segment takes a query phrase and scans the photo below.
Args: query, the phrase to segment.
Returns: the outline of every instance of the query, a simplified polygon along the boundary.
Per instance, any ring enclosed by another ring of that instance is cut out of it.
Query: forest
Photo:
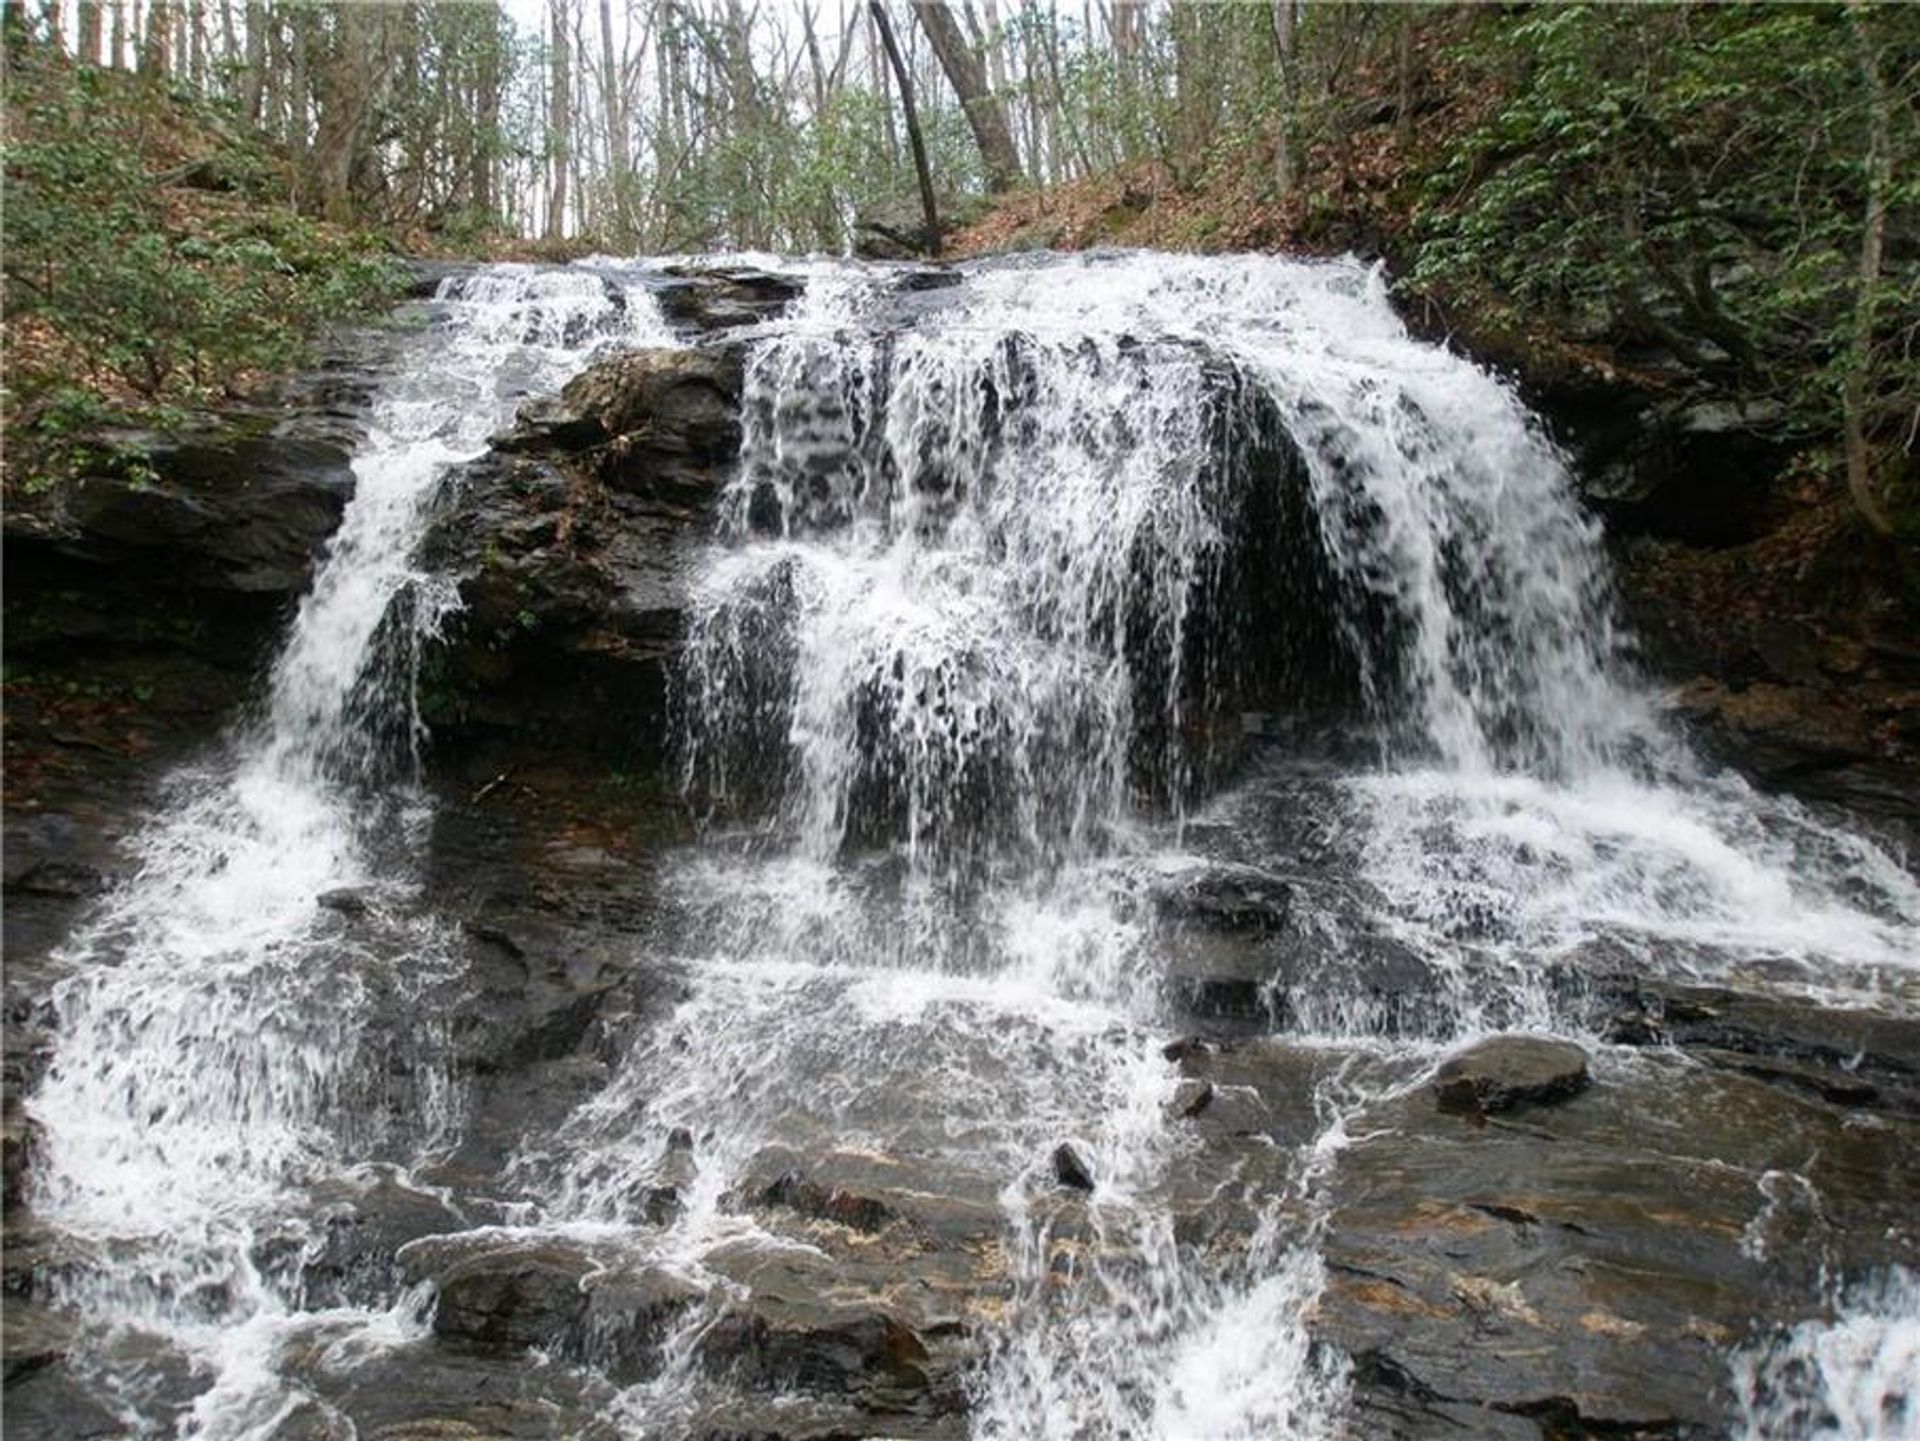
[[[1002,244],[1014,217],[1056,217],[1021,243],[1129,241],[1205,249],[1281,246],[1387,256],[1407,305],[1522,366],[1610,365],[1737,406],[1752,430],[1833,446],[1859,518],[1884,535],[1912,509],[1905,474],[1917,424],[1916,87],[1920,23],[1905,5],[1672,7],[1221,4],[746,5],[745,0],[342,5],[133,1],[6,6],[9,125],[7,257],[16,429],[67,432],[101,403],[167,403],[273,364],[313,317],[379,296],[380,256],[759,251],[929,253]],[[59,349],[87,351],[89,375]]]

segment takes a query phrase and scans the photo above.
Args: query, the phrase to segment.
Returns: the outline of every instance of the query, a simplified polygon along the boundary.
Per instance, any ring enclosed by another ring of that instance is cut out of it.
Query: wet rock
[[[666,273],[669,279],[654,292],[662,310],[668,317],[684,325],[708,332],[760,323],[778,316],[803,291],[803,283],[793,278],[743,267],[721,270],[672,267]]]
[[[1544,1435],[1721,1434],[1728,1422],[1724,1385],[1728,1351],[1754,1330],[1819,1309],[1829,1275],[1907,1263],[1920,1241],[1894,1214],[1916,1183],[1913,1123],[1877,1120],[1865,1126],[1843,1109],[1737,1074],[1715,1073],[1669,1053],[1599,1053],[1600,1081],[1579,1103],[1484,1118],[1438,1112],[1423,1094],[1401,1094],[1349,1122],[1358,1141],[1340,1156],[1326,1189],[1328,1287],[1313,1316],[1316,1333],[1355,1357],[1360,1414],[1381,1418],[1374,1435],[1434,1437],[1478,1409],[1534,1419]]]
[[[529,402],[514,427],[495,442],[505,452],[554,452],[588,456],[598,478],[612,489],[648,499],[698,503],[710,500],[739,446],[740,354],[733,350],[661,349],[634,351],[597,363],[569,382],[558,398]]]
[[[1920,691],[1891,686],[1878,698],[1871,686],[1855,685],[1843,696],[1827,686],[1757,681],[1741,685],[1703,676],[1687,682],[1668,697],[1668,704],[1707,753],[1766,785],[1896,822],[1909,837],[1920,835],[1920,769],[1892,740],[1920,711]]]
[[[1845,1106],[1867,1108],[1908,1117],[1920,1116],[1920,1018],[1887,1009],[1808,1004],[1796,997],[1616,973],[1599,979],[1593,996],[1597,1024],[1616,1044],[1675,1046],[1711,1066],[1735,1070]]]
[[[366,915],[369,909],[369,890],[363,887],[343,887],[324,892],[315,897],[315,903],[321,908],[349,917],[358,917]]]
[[[128,1433],[120,1418],[92,1393],[90,1387],[59,1357],[46,1357],[41,1364],[27,1366],[16,1373],[10,1359],[4,1393],[7,1434],[14,1436],[60,1437],[65,1441],[116,1441]]]
[[[1591,1084],[1586,1050],[1577,1043],[1529,1036],[1501,1036],[1482,1041],[1441,1064],[1432,1086],[1440,1110],[1453,1114],[1493,1115],[1525,1106],[1548,1105],[1577,1095]]]
[[[892,1218],[888,1208],[876,1198],[821,1185],[796,1171],[787,1171],[759,1193],[762,1203],[788,1207],[811,1217],[865,1232],[876,1232],[885,1227]]]
[[[1071,1143],[1061,1143],[1052,1154],[1052,1168],[1057,1183],[1065,1188],[1090,1193],[1095,1189],[1095,1180],[1087,1163]]]
[[[1163,1057],[1184,1067],[1193,1064],[1203,1064],[1215,1049],[1214,1045],[1201,1037],[1187,1036],[1169,1043],[1162,1050]]]
[[[412,1277],[433,1280],[439,1297],[432,1327],[436,1335],[494,1348],[514,1349],[552,1345],[577,1332],[589,1302],[582,1282],[600,1268],[592,1257],[566,1242],[539,1238],[494,1240],[482,1235],[411,1244],[401,1252],[401,1261]]]
[[[711,1263],[745,1287],[745,1298],[734,1302],[699,1336],[698,1349],[704,1368],[753,1389],[857,1398],[865,1410],[912,1413],[936,1407],[932,1349],[914,1327],[885,1307],[835,1294],[830,1269],[805,1254],[739,1250],[709,1258]]]
[[[1172,1114],[1180,1119],[1191,1119],[1199,1115],[1208,1108],[1215,1098],[1215,1090],[1211,1082],[1204,1080],[1188,1079],[1180,1082],[1177,1086],[1169,1107]]]
[[[403,1282],[403,1268],[397,1258],[402,1248],[418,1240],[459,1231],[467,1224],[442,1196],[413,1189],[392,1176],[382,1176],[367,1183],[322,1187],[317,1195],[316,1236],[308,1232],[293,1238],[286,1251],[298,1262],[302,1301],[308,1308],[390,1304]],[[272,1269],[274,1257],[263,1256],[263,1269]]]
[[[548,1441],[561,1436],[573,1441],[620,1441],[620,1431],[599,1414],[610,1397],[610,1386],[590,1381],[568,1367],[527,1365],[523,1356],[506,1357],[482,1348],[432,1338],[367,1355],[353,1354],[345,1365],[323,1344],[297,1348],[282,1363],[294,1381],[324,1399],[354,1426],[354,1435],[380,1441]]]
[[[1162,922],[1177,929],[1238,936],[1270,936],[1285,930],[1292,900],[1291,888],[1285,881],[1251,867],[1222,864],[1171,880],[1152,891],[1153,904]]]
[[[460,473],[424,546],[431,561],[461,575],[463,611],[427,664],[427,706],[441,746],[460,746],[520,734],[566,734],[575,753],[599,750],[629,769],[659,761],[664,751],[667,665],[680,644],[688,584],[738,448],[740,361],[734,351],[648,350],[616,356],[582,373],[556,400],[532,403],[492,452]]]
[[[0,1200],[8,1210],[21,1204],[32,1158],[41,1143],[40,1124],[24,1115],[19,1093],[10,1088],[0,1106]]]

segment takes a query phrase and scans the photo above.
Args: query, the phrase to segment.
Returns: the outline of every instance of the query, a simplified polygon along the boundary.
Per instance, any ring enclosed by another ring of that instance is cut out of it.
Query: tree
[[[881,0],[870,0],[870,12],[901,93],[905,120],[917,176],[929,253],[938,256],[941,246],[941,235],[932,180],[920,127],[910,79]]]
[[[990,193],[1001,193],[1019,186],[1025,177],[1004,109],[988,87],[984,69],[955,20],[951,7],[940,0],[914,0],[914,10],[948,81],[956,93],[982,157]]]

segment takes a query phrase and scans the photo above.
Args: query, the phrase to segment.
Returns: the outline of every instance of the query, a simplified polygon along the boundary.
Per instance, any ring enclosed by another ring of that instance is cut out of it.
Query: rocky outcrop
[[[711,530],[714,508],[739,444],[740,355],[723,348],[640,351],[612,357],[576,377],[556,399],[533,401],[487,455],[456,477],[426,548],[434,563],[459,574],[463,611],[427,672],[426,695],[438,742],[454,748],[562,726],[572,748],[644,767],[657,763],[665,745],[666,663],[677,647],[689,569]]]
[[[92,469],[41,494],[11,494],[4,522],[8,656],[28,664],[54,659],[182,652],[227,668],[251,669],[291,600],[305,588],[318,553],[339,521],[354,484],[351,462],[370,394],[400,342],[395,333],[372,331],[337,334],[326,345],[321,363],[258,401],[203,415],[176,433],[116,432],[94,437]]]
[[[1357,1360],[1358,1398],[1371,1435],[1412,1438],[1461,1434],[1544,1436],[1723,1434],[1728,1350],[1770,1324],[1798,1318],[1825,1267],[1840,1275],[1912,1257],[1915,1240],[1888,1209],[1917,1182],[1913,1125],[1858,1127],[1844,1109],[1809,1104],[1753,1078],[1699,1069],[1681,1057],[1610,1058],[1583,1095],[1506,1117],[1449,1116],[1419,1094],[1369,1109],[1364,1140],[1341,1156],[1330,1186],[1329,1285],[1318,1312],[1318,1330]]]

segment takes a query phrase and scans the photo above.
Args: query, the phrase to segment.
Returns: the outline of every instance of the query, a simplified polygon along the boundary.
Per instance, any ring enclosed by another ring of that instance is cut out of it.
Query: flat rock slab
[[[1432,1085],[1440,1110],[1451,1114],[1492,1115],[1531,1105],[1545,1105],[1571,1098],[1591,1085],[1586,1049],[1573,1042],[1540,1037],[1509,1035],[1482,1040],[1442,1064]]]
[[[1493,1116],[1439,1112],[1424,1088],[1382,1098],[1349,1124],[1358,1141],[1341,1154],[1326,1190],[1328,1285],[1311,1324],[1355,1360],[1361,1434],[1397,1440],[1460,1435],[1458,1408],[1538,1422],[1538,1435],[1723,1435],[1730,1417],[1729,1354],[1772,1329],[1824,1314],[1827,1277],[1864,1274],[1920,1257],[1909,1197],[1920,1193],[1920,1128],[1695,1063],[1683,1055],[1602,1050],[1592,1060],[1598,1083],[1563,1103]],[[1490,1425],[1464,1434],[1505,1435]]]

